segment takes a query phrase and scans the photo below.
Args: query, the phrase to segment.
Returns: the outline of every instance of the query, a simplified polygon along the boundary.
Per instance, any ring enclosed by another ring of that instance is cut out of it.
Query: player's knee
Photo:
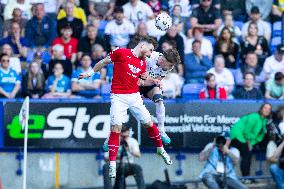
[[[111,131],[114,132],[120,133],[121,131],[122,126],[120,125],[112,125],[111,127]]]
[[[153,97],[153,102],[158,103],[159,102],[163,102],[163,98],[162,94],[155,94]]]

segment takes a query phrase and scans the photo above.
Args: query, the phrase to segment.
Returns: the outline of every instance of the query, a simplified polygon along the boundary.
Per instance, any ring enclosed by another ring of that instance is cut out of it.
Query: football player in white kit
[[[158,129],[161,135],[161,140],[162,138],[163,143],[167,145],[170,144],[171,140],[168,136],[165,131],[164,125],[165,119],[165,107],[163,101],[162,86],[152,85],[148,87],[146,83],[153,83],[151,82],[145,82],[145,80],[157,80],[161,81],[170,71],[174,69],[175,65],[180,64],[180,57],[178,51],[174,49],[169,49],[162,53],[157,52],[153,51],[150,57],[146,59],[146,67],[147,71],[139,81],[140,88],[139,89],[140,93],[146,98],[150,99],[155,103],[156,107],[156,113],[158,124]],[[103,151],[108,151],[108,139],[105,140],[103,147]],[[154,83],[160,83],[159,81]]]

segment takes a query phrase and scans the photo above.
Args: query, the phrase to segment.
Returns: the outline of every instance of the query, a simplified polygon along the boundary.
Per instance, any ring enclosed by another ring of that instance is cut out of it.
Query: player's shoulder
[[[110,52],[113,53],[131,53],[131,49],[117,47],[117,48],[114,49]]]

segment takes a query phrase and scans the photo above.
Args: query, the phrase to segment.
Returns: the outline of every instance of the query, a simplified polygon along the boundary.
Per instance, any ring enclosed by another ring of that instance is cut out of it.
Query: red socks
[[[109,160],[112,161],[116,161],[117,152],[119,147],[119,143],[120,141],[119,139],[120,133],[118,133],[111,131],[108,143],[109,151]]]
[[[149,128],[147,128],[148,134],[150,138],[154,141],[155,147],[160,147],[164,146],[162,144],[161,136],[159,130],[158,130],[156,125],[153,123],[153,126]]]

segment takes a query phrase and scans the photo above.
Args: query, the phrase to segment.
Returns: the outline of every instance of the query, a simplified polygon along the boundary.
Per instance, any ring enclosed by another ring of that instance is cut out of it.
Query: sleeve
[[[71,84],[70,80],[66,75],[65,79],[66,81],[65,88],[65,92],[69,92],[67,91],[71,90]]]
[[[20,74],[18,74],[14,71],[16,75],[16,83],[19,84],[21,83],[21,79],[22,79]]]
[[[111,27],[109,26],[111,26],[111,22],[108,22],[105,28],[105,33],[104,31],[105,35],[110,35],[111,31]]]
[[[87,18],[85,13],[83,9],[82,8],[78,8],[78,13],[79,11],[80,18],[82,21],[84,26],[88,25],[87,24]]]
[[[258,116],[255,112],[254,114],[250,114],[248,117],[246,127],[247,125],[247,129],[246,131],[248,132],[244,132],[245,137],[248,141],[253,142],[263,129],[263,125],[261,121],[260,122]]]
[[[264,70],[265,74],[271,74],[272,71],[269,63],[270,58],[268,56],[265,60],[263,67],[263,72]]]
[[[78,75],[79,75],[77,71],[73,71],[72,75],[71,79],[72,77],[71,81],[73,82],[77,82],[78,80]]]
[[[235,157],[239,159],[240,157],[240,151],[236,148],[232,147],[232,149],[231,147],[229,151],[230,151]]]
[[[100,74],[99,73],[95,73],[92,78],[93,82],[101,81],[100,80]]]
[[[272,91],[272,84],[273,80],[271,79],[270,79],[265,83],[265,87],[266,91]]]
[[[64,9],[61,9],[58,14],[57,19],[58,20],[62,19],[62,18],[66,17],[66,14]]]
[[[110,60],[114,63],[118,61],[119,61],[120,58],[124,51],[122,48],[117,48],[115,49],[109,53]]]
[[[191,16],[191,18],[195,18],[198,19],[198,13],[197,9],[199,8],[194,8],[196,9],[193,9]]]
[[[145,3],[145,10],[147,17],[149,17],[153,16],[154,13],[153,12],[149,5]]]

